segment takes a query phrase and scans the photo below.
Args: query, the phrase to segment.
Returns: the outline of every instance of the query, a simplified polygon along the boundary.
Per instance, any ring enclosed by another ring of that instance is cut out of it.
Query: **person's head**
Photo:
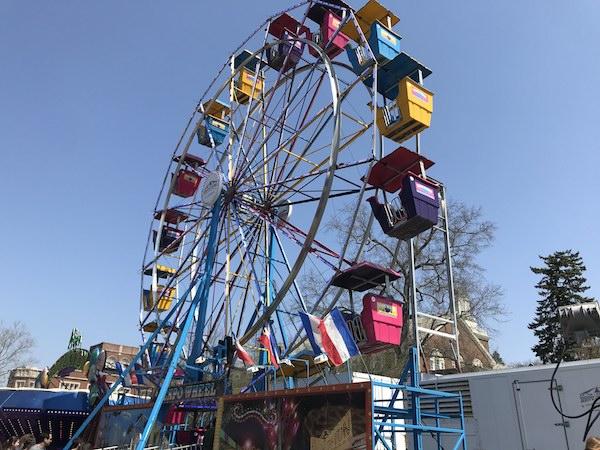
[[[50,445],[52,442],[52,434],[46,433],[42,433],[40,444],[43,444],[45,448],[46,447],[50,446]]]
[[[5,448],[8,449],[15,449],[20,447],[20,441],[19,437],[15,436],[11,436],[6,442]]]
[[[600,450],[600,438],[598,437],[589,437],[586,441],[586,445],[585,450]]]
[[[21,449],[26,450],[27,450],[33,446],[36,442],[35,437],[31,434],[26,434],[20,437],[19,440],[19,445]]]

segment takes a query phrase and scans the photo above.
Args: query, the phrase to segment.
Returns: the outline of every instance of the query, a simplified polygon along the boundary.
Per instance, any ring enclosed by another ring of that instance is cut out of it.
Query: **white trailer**
[[[587,419],[563,419],[553,406],[550,397],[550,384],[554,365],[529,367],[433,377],[422,382],[422,386],[450,392],[461,392],[464,400],[468,450],[584,450],[583,437]],[[578,415],[588,410],[596,397],[600,396],[600,359],[561,364],[554,383],[555,399],[566,415]],[[432,437],[424,435],[425,449],[439,449],[436,442]],[[600,418],[592,427],[589,436],[600,436]],[[443,448],[451,448],[446,445],[442,442]]]

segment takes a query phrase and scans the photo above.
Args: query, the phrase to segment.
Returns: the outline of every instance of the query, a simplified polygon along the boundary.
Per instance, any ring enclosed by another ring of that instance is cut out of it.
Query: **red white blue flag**
[[[279,368],[279,362],[278,353],[270,334],[269,328],[265,327],[261,335],[258,340],[267,353],[268,359],[268,363],[273,366],[277,369]]]
[[[342,364],[352,357],[359,354],[359,350],[345,321],[340,311],[336,307],[326,316],[322,319],[307,313],[301,312],[300,316],[315,355],[325,354],[334,366],[338,366]]]
[[[236,341],[236,353],[237,357],[241,359],[246,365],[253,366],[255,365],[255,363],[251,356],[249,354],[237,340]]]

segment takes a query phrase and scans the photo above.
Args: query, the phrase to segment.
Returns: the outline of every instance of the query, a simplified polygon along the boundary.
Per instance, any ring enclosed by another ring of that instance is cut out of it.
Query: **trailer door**
[[[550,380],[541,380],[522,382],[515,380],[513,384],[513,390],[518,418],[522,445],[522,450],[570,450],[565,428],[570,425],[566,418],[564,422],[552,404],[549,391]],[[555,398],[560,403],[560,391],[555,388]]]

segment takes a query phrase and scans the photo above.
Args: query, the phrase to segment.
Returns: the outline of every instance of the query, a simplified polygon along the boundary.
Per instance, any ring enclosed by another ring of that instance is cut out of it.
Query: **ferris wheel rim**
[[[301,267],[309,251],[321,221],[328,199],[335,172],[335,166],[339,150],[340,130],[340,116],[341,112],[338,81],[332,62],[323,50],[311,41],[299,38],[306,45],[312,46],[319,55],[318,62],[304,66],[300,70],[304,71],[323,63],[329,79],[330,92],[332,96],[331,108],[332,112],[331,116],[334,120],[334,132],[329,145],[330,149],[327,167],[327,175],[324,182],[326,185],[321,194],[317,208],[319,213],[315,215],[309,229],[309,235],[305,241],[300,254],[297,258],[292,271],[285,280],[285,291],[280,295],[275,305],[279,304],[291,286],[294,279]],[[175,171],[181,167],[182,160],[188,153],[196,133],[205,116],[201,112],[201,117],[196,123],[181,154],[178,162],[174,169]],[[158,233],[165,226],[164,215],[173,194],[173,180],[171,180],[168,191],[165,196]],[[218,97],[227,87],[242,68],[239,68],[227,78],[209,102],[215,102]],[[150,264],[144,263],[145,267],[152,265],[154,271],[157,264],[159,241],[155,242],[154,260]],[[268,48],[278,44],[278,42],[265,44],[262,48],[253,53],[251,57],[257,56]],[[256,321],[259,325],[272,314],[272,312],[266,312]],[[275,92],[285,80],[280,80],[269,92]],[[215,148],[211,147],[211,157],[214,153]],[[278,292],[282,292],[281,288]]]

